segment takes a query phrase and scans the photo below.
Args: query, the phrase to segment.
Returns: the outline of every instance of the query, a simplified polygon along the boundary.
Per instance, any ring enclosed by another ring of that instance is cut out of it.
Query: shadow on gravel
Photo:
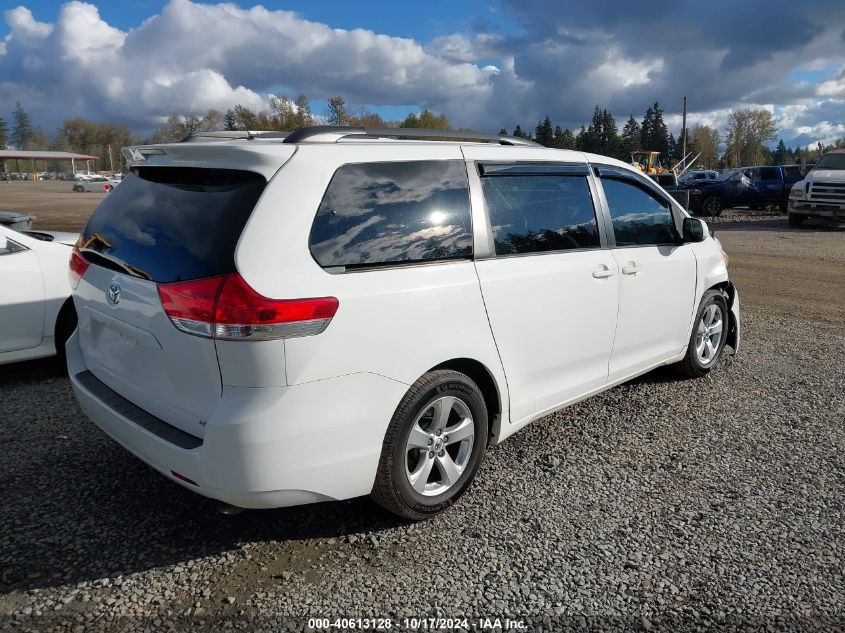
[[[55,362],[41,361],[0,368],[0,412],[9,413],[0,419],[0,478],[4,487],[4,502],[0,510],[0,594],[120,576],[183,563],[203,557],[239,552],[242,545],[253,543],[278,543],[280,573],[298,564],[292,557],[300,559],[324,548],[327,544],[315,542],[290,547],[293,542],[367,533],[360,541],[366,548],[369,535],[405,524],[366,498],[281,509],[246,511],[232,517],[218,513],[218,502],[194,494],[152,470],[100,432],[76,406],[67,380],[62,379],[62,369]],[[665,366],[636,379],[633,384],[675,382],[680,377]],[[26,399],[37,396],[43,400],[37,407],[29,406]],[[35,389],[48,390],[50,397],[31,395]]]
[[[403,524],[367,498],[280,509],[247,511],[234,516],[221,515],[218,502],[193,494],[151,469],[100,432],[78,408],[62,368],[53,358],[0,367],[0,479],[4,491],[0,516],[0,594],[111,577],[182,563],[201,557],[240,551],[242,544],[278,541],[281,566],[291,549],[286,542],[377,532]],[[309,544],[295,550],[311,551],[319,546]]]
[[[284,542],[377,532],[403,524],[366,498],[281,509],[245,511],[235,516],[225,516],[218,511],[218,503],[186,491],[145,466],[117,446],[99,447],[107,453],[118,452],[123,472],[115,476],[122,485],[114,486],[112,464],[97,464],[93,476],[89,469],[79,474],[85,481],[67,473],[66,464],[52,463],[56,472],[64,470],[67,475],[51,478],[49,494],[43,499],[19,498],[5,508],[3,545],[0,552],[5,568],[0,574],[0,594],[119,576],[240,550],[244,544],[279,541],[280,555],[291,554]]]
[[[48,358],[5,365],[0,365],[0,387],[3,387],[40,381],[47,379],[66,377],[67,373],[66,367],[60,363],[56,357]]]

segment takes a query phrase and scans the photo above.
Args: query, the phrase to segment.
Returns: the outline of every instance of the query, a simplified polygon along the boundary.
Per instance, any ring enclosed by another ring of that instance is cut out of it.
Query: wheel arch
[[[705,290],[705,292],[709,290],[718,290],[724,295],[727,303],[729,324],[726,343],[731,346],[734,350],[738,350],[739,336],[739,324],[738,319],[733,310],[735,302],[737,299],[737,294],[735,286],[729,281],[725,280],[714,284]]]
[[[72,297],[68,297],[62,305],[57,314],[53,328],[54,340],[57,352],[61,343],[62,346],[65,342],[59,340],[62,332],[63,327],[67,324],[75,324],[76,318],[76,312]]]
[[[502,417],[502,399],[499,387],[491,371],[482,363],[472,358],[454,358],[439,364],[429,369],[429,371],[448,369],[465,374],[474,381],[481,391],[484,399],[488,414],[488,446],[493,445],[500,433]]]

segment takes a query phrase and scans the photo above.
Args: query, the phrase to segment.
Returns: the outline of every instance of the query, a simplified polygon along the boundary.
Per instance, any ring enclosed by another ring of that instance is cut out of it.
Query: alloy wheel
[[[697,327],[695,342],[696,351],[698,359],[702,366],[708,366],[716,360],[723,334],[723,315],[722,310],[719,305],[713,303],[706,308],[699,321]]]
[[[444,493],[456,484],[465,470],[472,454],[475,435],[475,423],[469,408],[462,399],[452,396],[445,396],[436,399],[426,406],[413,423],[405,448],[405,470],[410,485],[419,495],[434,496]]]

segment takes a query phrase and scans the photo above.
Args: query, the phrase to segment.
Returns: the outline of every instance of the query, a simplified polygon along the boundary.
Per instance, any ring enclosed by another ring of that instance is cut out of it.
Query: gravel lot
[[[784,216],[729,215],[716,226],[742,294],[745,321],[742,353],[706,380],[680,381],[665,368],[537,422],[488,453],[477,481],[456,507],[431,522],[412,525],[397,521],[366,499],[228,516],[219,515],[214,504],[160,477],[100,433],[81,413],[60,370],[49,360],[0,368],[0,475],[6,500],[0,511],[0,628],[14,630],[184,630],[190,623],[208,629],[305,630],[308,617],[392,617],[395,630],[406,616],[468,617],[470,628],[478,627],[477,617],[512,616],[532,630],[845,630],[845,340],[842,329],[845,300],[845,230],[820,227],[800,232],[788,230]]]

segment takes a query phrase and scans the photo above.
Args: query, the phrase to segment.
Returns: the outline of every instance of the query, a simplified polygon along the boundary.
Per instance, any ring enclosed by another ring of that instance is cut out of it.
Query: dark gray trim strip
[[[143,410],[127,400],[104,384],[89,371],[86,370],[75,375],[75,379],[88,391],[107,406],[140,427],[162,439],[180,448],[190,450],[202,446],[203,440],[171,425]]]
[[[533,162],[501,163],[494,163],[484,162],[479,164],[479,172],[482,177],[516,175],[520,176],[533,175],[563,175],[570,176],[574,175],[585,176],[589,174],[589,167],[585,164],[574,165],[568,164]]]

